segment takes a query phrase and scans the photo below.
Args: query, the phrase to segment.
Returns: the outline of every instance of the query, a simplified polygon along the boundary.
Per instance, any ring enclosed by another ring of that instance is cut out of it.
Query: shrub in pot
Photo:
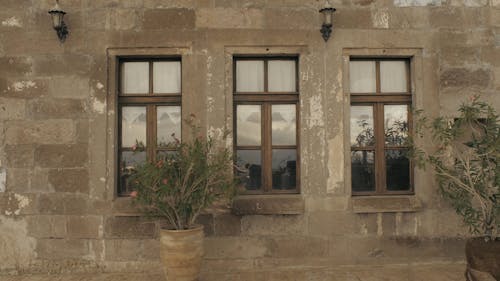
[[[414,146],[413,155],[420,167],[430,164],[436,176],[440,193],[444,198],[463,219],[474,238],[468,239],[466,246],[466,253],[468,268],[466,272],[467,280],[495,280],[493,279],[482,279],[480,272],[486,272],[493,278],[500,280],[500,160],[500,121],[499,116],[491,105],[479,100],[479,96],[473,96],[468,103],[462,104],[458,110],[458,115],[453,118],[447,118],[441,117],[430,120],[417,111],[417,132],[422,136],[423,132],[430,132],[436,149],[430,152]]]
[[[176,150],[157,160],[148,162],[135,168],[130,178],[130,182],[134,190],[131,195],[135,204],[148,215],[165,219],[168,224],[168,228],[160,230],[160,251],[162,262],[164,266],[167,280],[184,281],[197,280],[199,274],[203,252],[203,226],[195,224],[196,219],[203,210],[215,202],[219,202],[229,198],[234,194],[236,184],[232,174],[232,153],[223,146],[227,133],[218,140],[211,136],[205,137],[200,135],[200,129],[195,123],[195,119],[184,120],[191,131],[190,139],[182,142],[177,141],[169,145]]]

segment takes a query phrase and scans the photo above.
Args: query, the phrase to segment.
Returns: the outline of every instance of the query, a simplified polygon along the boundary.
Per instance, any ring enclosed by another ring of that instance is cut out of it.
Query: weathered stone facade
[[[412,59],[414,105],[435,115],[450,113],[470,95],[478,93],[500,109],[500,0],[331,0],[336,9],[333,35],[325,44],[319,32],[322,20],[318,11],[325,3],[320,0],[62,0],[70,33],[65,43],[60,44],[52,28],[48,10],[55,4],[54,0],[1,0],[0,8],[0,167],[6,170],[6,190],[0,193],[0,280],[17,280],[12,274],[35,273],[74,274],[90,280],[142,280],[147,272],[152,281],[160,278],[157,222],[138,216],[127,198],[116,198],[114,172],[116,83],[112,66],[116,55],[141,53],[149,55],[176,54],[182,56],[183,78],[182,115],[196,112],[210,133],[232,127],[232,54],[299,54],[301,173],[301,192],[286,203],[273,197],[257,199],[265,207],[262,214],[248,215],[256,201],[241,205],[243,212],[236,216],[228,210],[204,215],[199,221],[204,224],[207,238],[202,280],[463,280],[463,239],[467,232],[456,215],[439,197],[429,172],[415,170],[415,195],[389,198],[352,198],[350,189],[348,125],[349,97],[346,87],[345,65],[350,54],[387,55],[410,55]],[[88,277],[93,273],[106,273],[109,278]],[[280,206],[290,208],[279,213]]]

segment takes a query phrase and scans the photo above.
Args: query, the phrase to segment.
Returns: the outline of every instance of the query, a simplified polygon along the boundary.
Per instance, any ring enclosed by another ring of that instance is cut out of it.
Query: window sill
[[[420,210],[422,206],[421,202],[413,195],[403,195],[399,196],[362,196],[352,197],[352,208],[355,213],[380,213],[403,212],[416,212]]]
[[[238,196],[233,200],[232,209],[233,214],[240,215],[296,215],[304,213],[305,205],[304,200],[300,194],[295,194],[291,195],[246,195]]]

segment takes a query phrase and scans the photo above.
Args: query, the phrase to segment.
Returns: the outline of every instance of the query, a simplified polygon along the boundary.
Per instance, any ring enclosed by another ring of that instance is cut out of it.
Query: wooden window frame
[[[134,151],[134,149],[127,147],[122,147],[121,140],[122,142],[122,108],[125,106],[144,106],[146,109],[146,145],[145,149],[146,155],[146,162],[156,158],[157,151],[173,151],[173,148],[165,147],[157,148],[157,106],[180,106],[182,116],[182,107],[181,103],[182,93],[182,60],[180,56],[135,56],[133,57],[118,57],[117,94],[117,106],[118,110],[117,115],[117,162],[115,179],[117,183],[117,196],[129,196],[130,190],[122,190],[120,183],[120,171],[121,155],[123,151]],[[153,62],[171,61],[179,62],[181,66],[181,87],[179,93],[153,93]],[[126,94],[122,92],[123,65],[128,62],[147,62],[149,65],[149,85],[147,93],[142,93]],[[181,133],[182,131],[182,122],[181,124]]]
[[[408,123],[408,134],[411,135],[413,131],[411,110],[412,106],[411,77],[411,60],[408,58],[394,57],[396,58],[384,57],[350,57],[350,61],[374,61],[376,73],[376,91],[369,93],[360,93],[350,92],[350,105],[368,105],[373,106],[374,132],[375,144],[371,146],[357,147],[350,146],[350,151],[360,151],[365,150],[374,152],[375,178],[375,191],[352,191],[352,196],[373,195],[414,195],[414,162],[409,158],[409,185],[408,190],[394,191],[388,190],[386,184],[386,173],[385,150],[401,150],[408,149],[410,146],[386,146],[384,132],[384,105],[408,105],[408,113],[407,117]],[[407,92],[381,93],[380,61],[405,61],[406,66]]]
[[[299,135],[300,129],[300,107],[299,94],[300,90],[299,85],[299,59],[298,55],[290,55],[273,55],[269,56],[255,55],[238,55],[233,56],[233,117],[233,125],[234,131],[233,150],[235,154],[239,150],[261,150],[262,171],[261,178],[261,188],[258,190],[247,190],[243,187],[243,193],[248,195],[271,194],[300,194],[300,139]],[[280,104],[295,104],[296,108],[296,145],[272,145],[272,133],[271,106]],[[257,146],[237,146],[237,135],[238,131],[237,124],[236,111],[238,105],[261,105],[261,145]],[[294,189],[284,190],[272,189],[272,153],[273,149],[296,149],[296,185]],[[268,62],[273,60],[295,60],[296,92],[268,92]],[[256,60],[264,62],[264,92],[237,92],[236,69],[237,61]]]

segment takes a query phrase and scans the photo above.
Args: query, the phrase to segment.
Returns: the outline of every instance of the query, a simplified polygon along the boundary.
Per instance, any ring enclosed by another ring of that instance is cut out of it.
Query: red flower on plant
[[[161,168],[163,166],[164,162],[165,161],[161,160],[157,162],[156,165],[157,168]]]
[[[165,177],[162,181],[162,184],[166,185],[168,182],[168,181]]]
[[[137,150],[137,146],[135,143],[132,147],[132,149],[133,151]]]
[[[133,191],[130,193],[130,197],[135,198],[137,197],[138,193],[137,191]]]

